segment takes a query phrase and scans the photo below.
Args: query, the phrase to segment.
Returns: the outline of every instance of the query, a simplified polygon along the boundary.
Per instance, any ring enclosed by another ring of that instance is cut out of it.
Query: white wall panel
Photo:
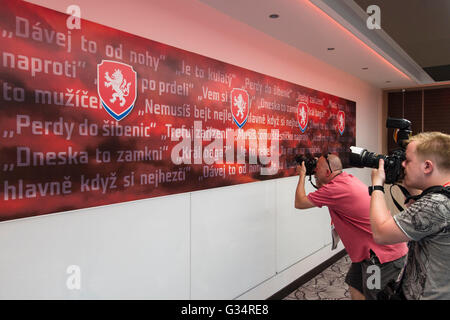
[[[267,279],[275,274],[275,191],[276,185],[274,180],[264,182],[250,183],[232,187],[227,187],[192,193],[192,226],[191,271],[192,299],[232,299]]]
[[[297,176],[277,180],[277,209],[278,213],[277,218],[277,273],[293,265],[331,242],[330,227],[330,219],[327,207],[317,208],[312,208],[304,210],[299,210],[294,207],[295,191],[297,186],[298,178]],[[307,180],[305,183],[305,189],[307,193],[312,192],[315,190]]]
[[[189,299],[189,194],[161,198],[157,201],[144,200],[90,209],[0,223],[0,299]],[[78,265],[81,272],[81,290],[69,290],[65,283],[70,276],[66,271],[69,265]]]

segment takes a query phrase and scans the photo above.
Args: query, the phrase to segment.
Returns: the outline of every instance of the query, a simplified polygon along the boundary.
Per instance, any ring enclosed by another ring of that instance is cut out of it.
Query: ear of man
[[[425,160],[424,165],[424,173],[426,174],[428,174],[432,173],[433,169],[434,169],[434,165],[432,161],[428,160]]]

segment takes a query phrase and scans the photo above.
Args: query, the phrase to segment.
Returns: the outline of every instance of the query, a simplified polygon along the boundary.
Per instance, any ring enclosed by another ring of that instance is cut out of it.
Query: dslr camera
[[[295,157],[295,161],[296,161],[298,165],[301,165],[303,161],[305,164],[306,171],[306,175],[309,176],[309,180],[311,184],[314,188],[318,189],[318,188],[312,181],[312,175],[313,175],[318,162],[317,158],[316,158],[311,155],[305,155],[307,156],[300,155],[296,155]]]
[[[400,148],[395,150],[394,150],[391,155],[382,155],[371,152],[366,149],[354,146],[350,147],[351,151],[349,160],[351,166],[361,168],[365,167],[374,168],[378,168],[380,158],[384,160],[384,167],[386,178],[385,183],[392,184],[401,180],[404,176],[404,171],[401,163],[406,159],[405,155],[406,145],[406,140],[408,140],[412,132],[411,127],[411,123],[408,119],[388,118],[386,122],[386,128],[394,128],[394,140]]]
[[[298,165],[301,165],[303,161],[304,162],[305,162],[306,171],[306,175],[309,176],[313,175],[318,161],[316,158],[310,156],[296,155],[295,158],[295,160]]]

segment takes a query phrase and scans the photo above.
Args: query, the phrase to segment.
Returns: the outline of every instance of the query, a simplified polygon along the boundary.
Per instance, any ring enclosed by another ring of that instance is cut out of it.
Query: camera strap
[[[402,192],[405,197],[406,198],[410,197],[410,193],[409,192],[404,186],[397,184],[392,184],[389,190],[390,190],[391,199],[392,199],[394,204],[400,212],[404,210],[404,208],[397,202],[392,193],[392,190],[393,186],[398,186]]]
[[[311,184],[315,189],[319,189],[312,181],[312,175],[309,175],[309,181]],[[340,172],[334,176],[331,180],[333,179],[342,173],[344,171],[340,170],[342,171]]]
[[[312,182],[312,175],[309,175],[309,181],[314,188],[317,189],[319,188]]]
[[[432,193],[439,193],[443,194],[449,198],[450,198],[450,188],[449,186],[443,187],[445,186],[433,186],[424,190],[421,194],[414,196],[410,196],[405,199],[405,205],[409,200],[413,199],[412,200],[416,201],[427,194]]]

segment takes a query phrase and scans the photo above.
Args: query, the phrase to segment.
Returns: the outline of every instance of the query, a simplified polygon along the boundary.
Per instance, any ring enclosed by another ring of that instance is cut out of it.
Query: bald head
[[[342,173],[342,163],[339,157],[333,154],[329,154],[326,159],[325,156],[321,156],[318,160],[314,175],[318,186],[324,185],[328,183],[336,176]],[[327,160],[328,158],[329,166]]]
[[[337,155],[331,154],[328,155],[328,160],[330,164],[330,166],[333,171],[342,170],[343,168],[342,163],[340,159]]]

